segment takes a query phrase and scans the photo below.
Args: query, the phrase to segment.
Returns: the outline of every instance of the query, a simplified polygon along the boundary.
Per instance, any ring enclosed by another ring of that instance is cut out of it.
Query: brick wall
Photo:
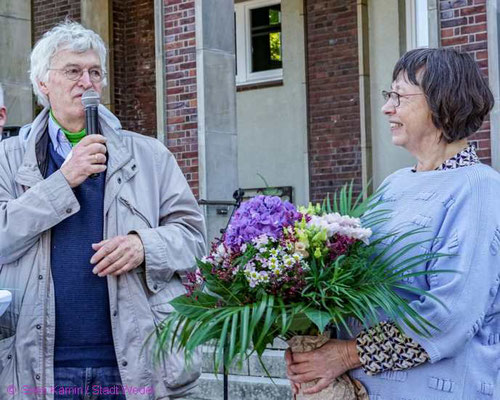
[[[361,190],[361,170],[360,120],[358,70],[357,18],[356,0],[306,0],[307,60],[308,98],[310,197],[312,202],[322,200],[327,193],[335,190],[345,183],[354,180],[356,191]]]
[[[114,85],[114,110],[124,128],[156,138],[157,123],[156,116],[156,91],[155,58],[154,2],[155,0],[113,0],[113,44],[110,49],[113,53]]]
[[[487,26],[486,7],[486,0],[440,0],[441,34],[441,43],[443,47],[454,47],[461,51],[467,52],[473,55],[485,76],[488,76]],[[480,130],[469,139],[477,144],[477,152],[482,161],[491,165],[490,123],[488,118],[484,123]]]
[[[196,197],[199,197],[197,114],[196,46],[195,37],[195,0],[165,0],[166,67],[167,113],[167,146],[173,152],[191,187]]]
[[[32,0],[33,33],[34,43],[40,38],[42,34],[49,30],[58,23],[63,21],[67,17],[68,17],[75,21],[80,21],[80,0]]]

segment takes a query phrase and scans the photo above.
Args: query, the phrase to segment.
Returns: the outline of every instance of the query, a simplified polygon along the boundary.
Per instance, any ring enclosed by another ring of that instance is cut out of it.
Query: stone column
[[[200,187],[200,198],[208,200],[231,200],[233,192],[238,188],[237,153],[235,72],[234,13],[234,5],[233,0],[196,0],[196,42],[197,64],[198,121],[199,165]],[[220,228],[224,226],[228,216],[218,215],[216,206],[207,206],[206,213],[209,239],[217,236]]]
[[[102,94],[101,103],[113,111],[112,107],[113,101],[112,97],[113,89],[113,63],[111,47],[113,38],[112,35],[112,4],[111,0],[81,0],[81,23],[86,27],[94,31],[99,34],[105,43],[108,49],[107,62],[106,60],[108,76],[108,85],[103,89]]]
[[[4,90],[5,101],[8,111],[7,126],[20,126],[30,122],[33,117],[33,96],[28,74],[29,66],[29,55],[32,47],[31,38],[31,0],[0,0],[0,82]]]

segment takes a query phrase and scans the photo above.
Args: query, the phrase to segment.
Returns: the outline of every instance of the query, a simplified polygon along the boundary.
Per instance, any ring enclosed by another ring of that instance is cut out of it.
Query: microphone
[[[92,89],[88,89],[83,93],[82,98],[82,103],[84,107],[85,113],[85,127],[87,135],[95,134],[99,134],[98,109],[100,102],[100,96],[96,91]],[[99,176],[98,172],[90,175],[90,179],[95,179]]]
[[[88,89],[83,93],[82,98],[82,103],[84,107],[85,111],[85,127],[87,135],[94,134],[99,134],[98,117],[98,107],[100,103],[100,96],[96,91],[92,89]]]

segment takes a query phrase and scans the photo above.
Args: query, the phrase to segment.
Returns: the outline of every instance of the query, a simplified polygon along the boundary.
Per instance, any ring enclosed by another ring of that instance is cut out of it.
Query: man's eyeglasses
[[[83,75],[84,71],[88,71],[90,81],[94,83],[98,83],[102,81],[105,77],[105,73],[100,68],[96,67],[88,69],[83,69],[77,66],[74,66],[61,69],[49,68],[51,70],[59,71],[63,73],[67,79],[74,81],[78,81]]]
[[[403,95],[398,93],[394,91],[387,91],[383,90],[382,93],[383,98],[386,102],[390,99],[396,108],[400,106],[400,98],[403,97],[407,97],[419,95],[424,95],[423,93],[411,94],[405,94]]]

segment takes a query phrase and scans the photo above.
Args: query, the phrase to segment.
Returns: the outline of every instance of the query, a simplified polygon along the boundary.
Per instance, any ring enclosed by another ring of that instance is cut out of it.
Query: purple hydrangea
[[[228,227],[225,237],[225,244],[234,249],[239,249],[242,244],[249,242],[253,239],[265,234],[276,239],[282,238],[283,232],[283,228],[292,225],[297,221],[301,219],[302,215],[296,210],[295,206],[287,201],[283,202],[278,196],[267,196],[261,195],[255,197],[248,201],[243,203],[235,213]]]

